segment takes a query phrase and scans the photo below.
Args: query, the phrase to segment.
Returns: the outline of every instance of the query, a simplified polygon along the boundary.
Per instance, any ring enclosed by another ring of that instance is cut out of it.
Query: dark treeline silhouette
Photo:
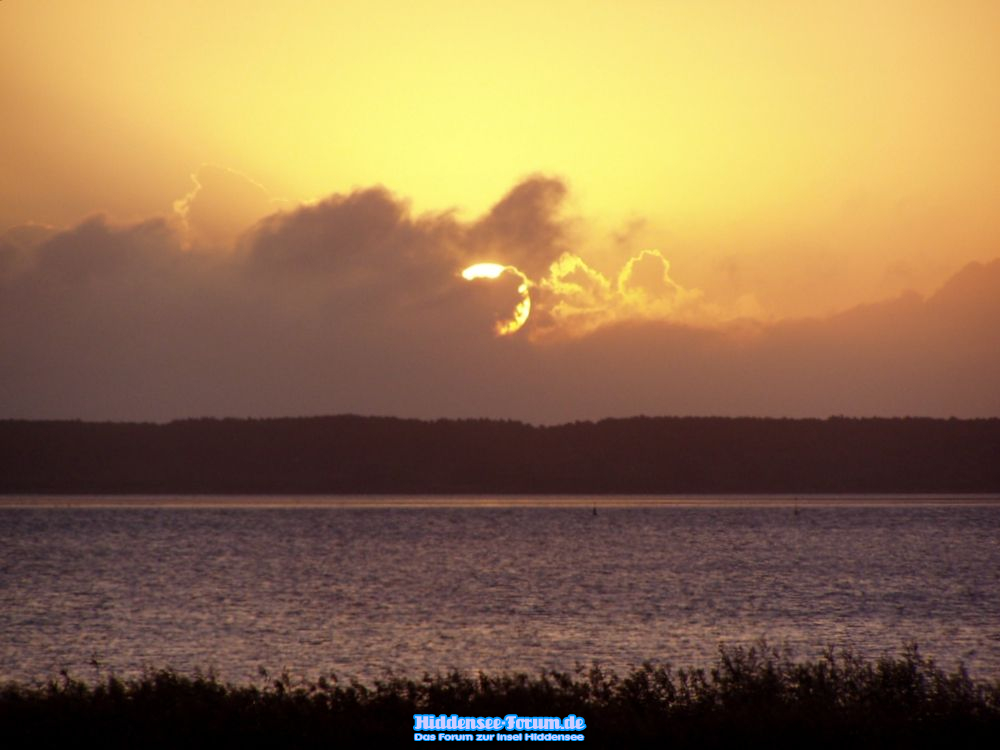
[[[627,493],[887,493],[1000,492],[1000,419],[946,420],[916,418],[876,419],[629,418],[546,426],[494,420],[423,421],[376,417],[337,416],[313,418],[186,420],[164,424],[61,421],[0,421],[0,493]]]

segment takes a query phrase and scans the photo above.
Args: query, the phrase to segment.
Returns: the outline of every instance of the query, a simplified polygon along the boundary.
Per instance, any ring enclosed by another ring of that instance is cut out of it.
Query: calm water
[[[42,679],[65,668],[82,677],[94,676],[93,659],[123,675],[168,665],[182,671],[213,668],[226,680],[256,679],[259,667],[313,678],[328,671],[370,679],[392,669],[415,675],[452,667],[471,671],[567,669],[596,660],[619,670],[654,658],[680,666],[709,664],[720,643],[751,643],[762,636],[808,657],[827,645],[848,646],[869,656],[898,652],[911,639],[948,669],[963,661],[976,677],[1000,677],[1000,501],[994,498],[714,499],[641,498],[474,500],[327,498],[68,499],[0,497],[0,678]]]

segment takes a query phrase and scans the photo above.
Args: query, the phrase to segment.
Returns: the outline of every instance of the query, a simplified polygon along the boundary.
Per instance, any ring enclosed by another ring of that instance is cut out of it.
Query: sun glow
[[[522,297],[515,307],[511,319],[498,321],[494,330],[499,336],[509,335],[518,331],[526,322],[530,314],[531,302],[529,292],[529,280],[525,274],[513,266],[487,262],[472,265],[464,269],[461,274],[464,279],[469,281],[483,279],[495,280],[505,273],[511,273],[517,276],[521,281],[516,291]]]
[[[463,278],[467,280],[472,280],[484,278],[489,279],[496,279],[505,271],[507,267],[496,263],[479,263],[468,267],[462,271]]]

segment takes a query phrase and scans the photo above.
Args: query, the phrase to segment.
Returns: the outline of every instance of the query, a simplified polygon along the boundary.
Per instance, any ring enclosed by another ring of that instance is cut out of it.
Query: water
[[[472,671],[567,669],[596,661],[621,671],[650,658],[682,665],[708,666],[721,643],[748,644],[762,637],[808,658],[830,644],[870,656],[897,653],[910,640],[949,670],[962,661],[975,677],[1000,678],[1000,500],[993,498],[637,498],[400,499],[396,498],[0,498],[0,679],[38,680],[56,676],[61,668],[81,677],[95,676],[95,666],[131,676],[148,667],[214,670],[227,681],[258,680],[258,668],[312,678],[331,672],[371,680],[393,670],[415,676],[450,668]]]

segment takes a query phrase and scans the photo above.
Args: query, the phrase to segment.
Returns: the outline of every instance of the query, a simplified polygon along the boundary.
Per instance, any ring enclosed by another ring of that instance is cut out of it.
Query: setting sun
[[[479,263],[468,267],[462,271],[462,277],[467,280],[484,279],[497,279],[505,271],[506,267],[501,264],[495,263]]]
[[[520,270],[513,266],[506,266],[495,263],[479,263],[468,267],[462,271],[462,277],[467,280],[488,279],[493,280],[497,279],[506,272],[516,275],[521,281],[516,291],[522,297],[515,307],[510,319],[497,322],[495,330],[498,335],[508,335],[517,332],[526,322],[530,314],[531,302],[529,292],[529,280]]]

